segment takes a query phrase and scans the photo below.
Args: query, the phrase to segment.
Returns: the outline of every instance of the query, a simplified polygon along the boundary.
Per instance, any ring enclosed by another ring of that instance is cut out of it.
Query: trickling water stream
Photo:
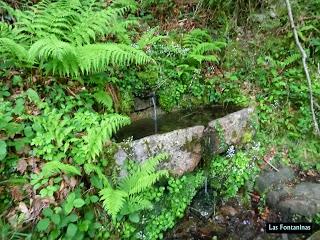
[[[157,108],[156,101],[156,97],[155,93],[153,93],[151,99],[153,108],[153,112],[154,126],[154,133],[157,133],[158,129],[157,131],[158,128],[157,123]]]

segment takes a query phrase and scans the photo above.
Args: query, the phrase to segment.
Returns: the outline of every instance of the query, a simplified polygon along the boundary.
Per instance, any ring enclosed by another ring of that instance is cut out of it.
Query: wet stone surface
[[[280,169],[279,168],[279,172],[273,171],[269,171],[265,172],[258,177],[256,181],[255,186],[256,190],[260,193],[265,193],[263,192],[268,191],[277,186],[283,183],[287,183],[293,180],[295,177],[294,171],[290,168],[285,167]]]
[[[304,217],[312,217],[319,213],[320,213],[320,184],[318,181],[314,182],[303,182],[297,183],[298,179],[293,169],[289,168],[282,168],[277,172],[270,170],[262,174],[257,178],[255,186],[256,190],[261,193],[266,193],[266,198],[268,206],[280,212],[285,219],[290,219],[292,216],[297,215]]]
[[[194,198],[192,205],[190,206],[190,210],[194,216],[204,219],[209,219],[214,212],[215,210],[215,202],[214,191],[210,188],[206,190],[204,189],[200,190]]]
[[[282,213],[282,215],[290,217],[296,214],[307,217],[312,217],[319,213],[320,213],[320,184],[318,183],[304,182],[306,183],[300,183],[294,186],[289,187],[285,186],[278,190],[271,191],[267,196],[267,201],[269,205],[278,210]]]

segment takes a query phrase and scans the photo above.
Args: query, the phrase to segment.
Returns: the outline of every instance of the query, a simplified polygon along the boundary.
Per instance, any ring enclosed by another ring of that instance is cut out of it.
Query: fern
[[[124,66],[132,64],[145,64],[153,61],[144,52],[129,46],[131,41],[127,33],[127,28],[133,24],[137,24],[137,21],[131,17],[125,17],[126,13],[136,9],[136,4],[132,1],[116,1],[106,8],[102,4],[100,1],[92,0],[86,0],[82,1],[74,0],[60,0],[56,1],[44,0],[36,4],[26,11],[21,11],[15,10],[2,3],[12,14],[16,19],[15,23],[12,28],[2,22],[0,28],[6,32],[7,36],[0,34],[0,55],[13,61],[18,60],[18,67],[23,61],[23,67],[38,67],[44,70],[47,74],[51,74],[63,76],[76,76],[104,71],[108,65],[119,66]],[[121,43],[102,42],[106,36],[111,36],[118,39]]]
[[[106,210],[113,218],[114,219],[123,207],[126,201],[126,197],[128,197],[128,194],[124,191],[116,189],[110,188],[106,188],[102,190],[99,193],[101,196],[100,200],[103,202],[103,206]]]
[[[66,174],[75,175],[81,175],[80,171],[77,167],[67,164],[57,161],[53,161],[46,163],[42,168],[42,172],[43,176],[47,178],[51,176],[62,172]]]
[[[87,129],[87,135],[83,136],[83,141],[79,146],[79,148],[74,149],[74,158],[77,163],[81,164],[85,162],[90,162],[94,161],[101,152],[106,141],[110,140],[112,134],[116,132],[119,128],[126,125],[130,123],[130,118],[126,117],[116,114],[109,114],[102,117],[101,123],[94,124],[91,128]]]
[[[165,36],[161,36],[161,35],[154,36],[155,32],[156,32],[157,28],[153,28],[143,34],[137,42],[138,47],[141,49],[145,48],[148,45],[152,45],[156,43],[165,38]]]
[[[301,59],[301,55],[297,53],[296,53],[294,54],[293,54],[287,57],[284,61],[280,62],[281,67],[284,68],[300,59]]]
[[[211,37],[206,31],[199,29],[195,29],[185,36],[182,42],[184,47],[190,49],[187,57],[192,60],[194,60],[201,64],[201,63],[205,61],[212,62],[218,62],[219,58],[215,55],[211,53],[216,52],[222,51],[220,50],[227,45],[226,44],[225,42],[217,41],[212,41]]]
[[[205,31],[201,29],[194,29],[184,37],[182,41],[185,48],[192,48],[197,45],[204,42],[211,42],[212,40],[211,36]]]
[[[162,170],[156,171],[156,167],[160,162],[169,156],[165,154],[160,154],[153,158],[146,160],[146,162],[139,166],[137,170],[120,180],[119,184],[114,188],[110,186],[105,188],[100,191],[101,201],[103,201],[103,206],[105,209],[115,220],[118,215],[126,215],[148,208],[152,207],[151,202],[141,197],[141,193],[147,191],[158,181],[161,177],[168,176],[168,170]]]
[[[96,92],[95,91],[94,96],[97,102],[101,104],[109,111],[111,111],[113,103],[112,98],[109,94],[104,91],[100,90]]]
[[[7,55],[11,56],[13,61],[13,62],[17,60],[19,64],[28,63],[26,64],[30,63],[29,59],[28,58],[28,54],[27,50],[23,47],[23,45],[17,43],[13,40],[8,38],[0,38],[0,54]]]

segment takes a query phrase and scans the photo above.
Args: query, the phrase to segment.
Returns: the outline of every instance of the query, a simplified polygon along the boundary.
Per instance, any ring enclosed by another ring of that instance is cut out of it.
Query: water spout
[[[154,127],[154,131],[156,134],[158,130],[157,121],[157,111],[156,100],[156,96],[154,92],[153,92],[151,96],[151,99],[153,107],[153,113]]]

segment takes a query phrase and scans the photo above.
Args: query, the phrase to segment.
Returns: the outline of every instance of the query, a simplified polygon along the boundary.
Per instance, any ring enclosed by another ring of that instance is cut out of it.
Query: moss
[[[243,135],[241,140],[241,144],[246,144],[252,141],[253,137],[253,134],[251,130],[246,130]]]
[[[116,163],[115,155],[119,148],[118,144],[112,143],[111,144],[104,148],[104,149],[101,155],[102,155],[101,161],[103,166],[105,167],[105,172],[107,175],[111,175],[115,169],[119,168],[118,167]]]
[[[217,138],[218,142],[217,140],[218,148],[216,149],[222,149],[226,148],[227,145],[225,139],[224,130],[219,122],[217,121],[214,126],[215,132],[216,135],[217,133]]]
[[[186,138],[186,141],[182,147],[181,148],[181,149],[186,151],[189,152],[193,152],[194,150],[194,146],[200,144],[201,140],[201,139],[198,138],[193,136],[191,141],[190,139],[189,142]]]

